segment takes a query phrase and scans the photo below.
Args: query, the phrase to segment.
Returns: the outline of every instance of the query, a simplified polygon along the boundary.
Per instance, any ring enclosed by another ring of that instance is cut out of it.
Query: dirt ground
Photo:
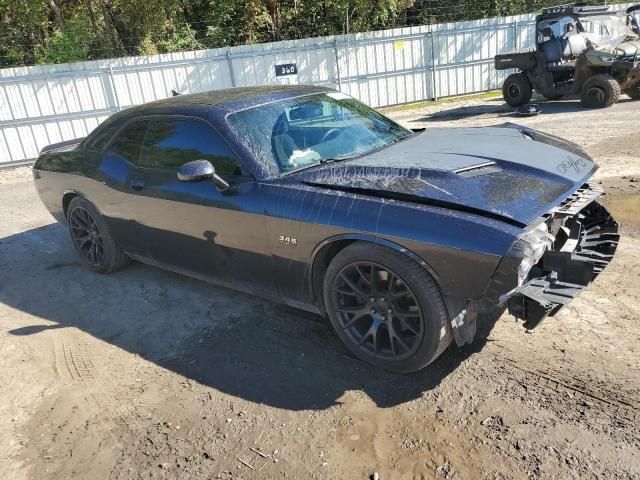
[[[584,146],[602,165],[596,176],[605,183],[608,204],[621,224],[622,237],[616,258],[595,283],[565,309],[529,334],[508,314],[484,326],[488,334],[468,349],[451,348],[433,366],[415,375],[399,376],[380,372],[352,358],[322,318],[139,264],[105,277],[81,269],[64,227],[55,223],[38,201],[27,169],[0,172],[0,472],[7,479],[316,479],[365,480],[378,471],[380,479],[640,479],[640,168],[637,117],[640,104],[625,101],[605,111],[584,111],[572,102],[543,103],[544,115],[526,119],[512,118],[498,100],[477,100],[390,113],[408,127],[476,126],[515,121],[568,138]]]

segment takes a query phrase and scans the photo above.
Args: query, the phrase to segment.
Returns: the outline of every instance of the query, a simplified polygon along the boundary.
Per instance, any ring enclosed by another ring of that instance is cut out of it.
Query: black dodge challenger
[[[375,365],[394,372],[413,372],[431,363],[454,341],[460,346],[475,339],[477,315],[504,305],[529,328],[552,315],[589,284],[611,260],[618,243],[617,224],[596,200],[603,192],[589,181],[597,166],[578,145],[512,123],[490,128],[432,129],[412,132],[345,94],[309,85],[228,89],[174,97],[117,112],[85,138],[45,147],[34,166],[35,185],[43,202],[56,218],[67,223],[76,252],[89,269],[101,273],[113,272],[134,259],[327,315],[340,338],[355,355]]]

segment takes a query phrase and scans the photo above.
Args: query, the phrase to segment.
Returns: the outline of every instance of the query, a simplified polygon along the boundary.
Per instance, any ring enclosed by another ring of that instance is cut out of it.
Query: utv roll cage
[[[574,4],[568,4],[545,8],[543,9],[541,14],[537,16],[536,20],[538,21],[561,16],[571,16],[575,18],[591,15],[600,15],[604,13],[611,13],[610,6],[599,6],[589,5],[582,3],[576,3]]]

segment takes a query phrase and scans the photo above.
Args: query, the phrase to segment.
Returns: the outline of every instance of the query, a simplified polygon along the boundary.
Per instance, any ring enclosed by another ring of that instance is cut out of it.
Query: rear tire
[[[630,88],[626,89],[624,93],[628,95],[632,100],[640,100],[640,81],[633,84]]]
[[[530,102],[533,92],[531,84],[526,76],[521,73],[510,75],[505,81],[503,85],[503,96],[506,103],[513,107],[520,107]]]
[[[117,245],[103,217],[93,205],[83,197],[77,196],[71,200],[67,209],[67,221],[72,242],[82,262],[88,269],[97,273],[110,273],[118,270],[128,265],[131,261],[121,248]]]
[[[408,373],[422,369],[435,360],[451,343],[452,333],[447,312],[441,292],[433,279],[425,269],[404,254],[385,247],[365,242],[355,242],[339,252],[332,261],[326,272],[323,289],[325,306],[332,324],[338,335],[352,353],[362,360],[375,366],[396,373]]]
[[[611,106],[619,100],[621,93],[620,86],[614,78],[606,74],[598,74],[586,80],[582,88],[581,101],[582,105],[587,108],[606,108]]]

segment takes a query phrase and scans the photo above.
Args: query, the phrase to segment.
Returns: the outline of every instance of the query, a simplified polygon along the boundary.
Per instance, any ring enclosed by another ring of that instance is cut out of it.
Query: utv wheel
[[[582,89],[581,100],[582,105],[588,108],[605,108],[610,106],[617,102],[621,94],[620,86],[614,78],[606,74],[599,74],[588,79],[584,84]]]
[[[510,75],[505,81],[503,85],[503,96],[506,103],[513,107],[518,107],[527,104],[531,100],[532,94],[532,87],[527,77],[523,73]]]
[[[354,355],[373,365],[396,373],[407,373],[417,371],[435,360],[450,344],[452,336],[448,315],[440,290],[425,269],[403,254],[388,248],[363,242],[356,242],[338,253],[329,266],[324,281],[325,306],[332,324],[338,335]]]
[[[121,269],[131,261],[115,242],[103,218],[94,206],[83,197],[77,196],[70,201],[67,211],[67,219],[72,242],[84,265],[94,272],[101,273],[109,273]]]
[[[640,82],[636,82],[633,86],[625,90],[624,94],[625,93],[633,100],[640,100]]]

